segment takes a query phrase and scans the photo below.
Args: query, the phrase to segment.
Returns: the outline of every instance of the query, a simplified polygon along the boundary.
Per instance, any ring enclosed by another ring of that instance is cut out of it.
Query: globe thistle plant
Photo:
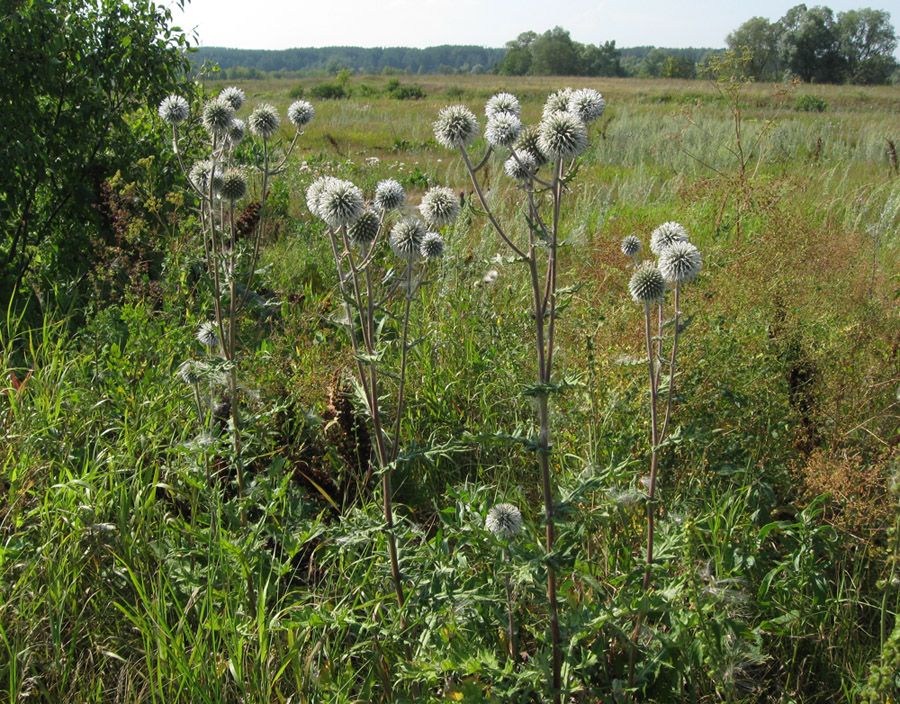
[[[240,169],[229,169],[223,175],[222,186],[220,190],[221,197],[232,202],[242,199],[247,194],[247,183],[245,174]]]
[[[250,130],[256,135],[264,139],[270,139],[277,134],[281,121],[280,117],[276,109],[271,104],[263,104],[256,107],[250,115],[248,119]]]
[[[485,114],[489,121],[496,116],[503,114],[517,117],[521,117],[521,107],[519,101],[513,94],[502,92],[491,97],[487,102],[485,106]]]
[[[226,134],[226,138],[229,146],[232,149],[240,144],[244,139],[246,132],[246,125],[243,120],[235,118],[232,122]]]
[[[370,209],[366,209],[348,228],[348,236],[351,243],[361,246],[372,244],[377,237],[381,226],[380,218],[376,212]]]
[[[558,112],[567,112],[573,92],[571,88],[565,88],[557,91],[549,96],[545,102],[543,109],[543,116],[546,118]]]
[[[586,88],[575,91],[571,96],[568,105],[568,111],[574,114],[585,123],[593,122],[603,114],[605,107],[605,101],[600,93],[594,89]]]
[[[397,223],[391,231],[389,240],[390,246],[395,255],[404,260],[413,260],[420,256],[422,242],[426,233],[425,225],[420,220],[408,218]]]
[[[538,134],[538,144],[540,151],[553,160],[570,160],[575,158],[583,152],[587,145],[587,131],[585,125],[577,116],[567,112],[552,112],[540,124]]]
[[[654,265],[648,263],[638,268],[633,274],[629,283],[629,292],[635,302],[648,304],[660,302],[666,291],[665,280],[661,271]]]
[[[534,174],[536,170],[536,160],[533,154],[527,151],[521,151],[510,157],[504,163],[504,171],[509,177],[521,182],[527,182]]]
[[[306,192],[306,200],[307,206],[311,213],[318,218],[323,219],[319,209],[319,202],[323,192],[333,178],[331,177],[320,177],[313,182],[308,188]]]
[[[683,241],[688,241],[689,237],[687,232],[683,226],[676,222],[666,222],[654,229],[651,235],[650,244],[650,248],[654,255],[660,256],[664,250],[676,242]]]
[[[548,163],[548,158],[541,150],[539,142],[539,129],[537,125],[530,125],[523,128],[518,139],[515,143],[514,150],[520,154],[524,152],[531,154],[535,164],[535,170],[543,166]]]
[[[391,179],[387,179],[381,181],[377,184],[373,203],[375,208],[380,211],[385,212],[395,210],[401,207],[405,202],[405,192],[401,184],[395,180]]]
[[[314,107],[308,101],[298,100],[290,105],[287,112],[288,120],[298,128],[302,128],[312,121],[315,115]]]
[[[208,321],[204,321],[199,327],[197,334],[197,338],[201,345],[207,348],[219,347],[219,337],[218,330],[214,322]]]
[[[210,186],[210,177],[212,173],[212,189],[214,194],[219,194],[222,188],[224,181],[222,172],[218,169],[212,172],[212,164],[209,160],[203,160],[196,163],[192,168],[189,175],[189,180],[201,193],[206,194]]]
[[[420,253],[423,258],[428,259],[436,259],[442,257],[445,248],[444,241],[440,234],[436,232],[427,232],[424,236],[420,248]]]
[[[694,245],[686,241],[677,241],[662,251],[659,257],[659,267],[666,281],[675,284],[682,284],[692,282],[702,268],[702,258],[700,252]]]
[[[364,208],[364,203],[361,191],[352,182],[336,179],[331,179],[326,183],[319,196],[317,206],[319,215],[331,228],[336,229],[350,224],[362,215]]]
[[[182,123],[188,118],[190,112],[188,103],[183,97],[175,95],[170,95],[161,102],[158,109],[159,116],[166,122],[174,126]]]
[[[219,99],[223,100],[229,104],[235,112],[240,110],[244,103],[245,99],[245,95],[243,91],[237,87],[231,86],[223,89],[218,96]]]
[[[621,250],[624,255],[629,257],[636,258],[641,249],[642,244],[639,238],[633,235],[628,235],[621,241]]]
[[[476,117],[468,108],[462,105],[444,107],[439,113],[438,119],[434,124],[435,137],[440,144],[451,149],[463,148],[470,145],[479,136],[479,125]]]
[[[210,101],[204,106],[202,114],[202,122],[203,126],[210,135],[217,137],[222,137],[226,136],[234,118],[234,108],[224,99],[218,98]]]
[[[485,131],[485,138],[493,147],[508,147],[514,143],[521,133],[522,128],[522,124],[520,120],[517,116],[507,113],[499,113],[489,119]]]
[[[517,537],[521,531],[523,523],[522,515],[517,507],[508,503],[500,503],[492,507],[488,512],[485,522],[485,528],[495,536],[498,540],[511,540]]]
[[[450,189],[446,187],[433,187],[427,191],[422,199],[419,209],[426,222],[433,227],[440,228],[455,221],[459,215],[460,205],[457,195]]]

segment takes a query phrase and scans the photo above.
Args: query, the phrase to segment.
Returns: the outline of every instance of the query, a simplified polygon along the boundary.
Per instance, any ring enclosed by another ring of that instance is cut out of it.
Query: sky
[[[175,24],[188,31],[196,31],[196,42],[203,46],[272,50],[301,47],[350,46],[375,47],[403,46],[421,48],[446,44],[500,47],[526,30],[541,33],[558,25],[569,31],[573,40],[585,44],[598,44],[614,39],[618,47],[645,46],[724,48],[726,35],[754,15],[776,20],[800,0],[757,0],[753,2],[726,0],[472,0],[320,0],[312,3],[301,0],[190,0],[182,13],[174,0],[166,0],[173,10]],[[900,0],[850,1],[808,0],[807,6],[823,4],[838,12],[865,7],[889,11],[893,24],[900,32]]]

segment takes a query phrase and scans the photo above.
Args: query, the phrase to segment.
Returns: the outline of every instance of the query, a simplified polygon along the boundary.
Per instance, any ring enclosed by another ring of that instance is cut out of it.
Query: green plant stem
[[[514,614],[514,605],[509,572],[505,576],[505,585],[507,602],[508,620],[508,644],[511,661],[516,665],[518,658],[517,654],[518,650]],[[508,564],[510,561],[508,549],[505,546],[502,551],[503,561]]]

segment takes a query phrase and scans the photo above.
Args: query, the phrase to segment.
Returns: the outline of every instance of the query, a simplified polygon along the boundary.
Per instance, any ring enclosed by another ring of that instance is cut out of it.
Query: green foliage
[[[828,108],[828,104],[823,98],[807,94],[798,96],[794,102],[794,109],[801,112],[825,112]]]
[[[323,82],[312,87],[309,91],[310,97],[322,100],[329,100],[344,99],[349,96],[345,88],[337,83],[327,82]]]
[[[385,92],[391,98],[398,100],[416,100],[424,98],[426,94],[420,86],[412,84],[401,85],[398,79],[394,78],[389,80],[385,86]]]

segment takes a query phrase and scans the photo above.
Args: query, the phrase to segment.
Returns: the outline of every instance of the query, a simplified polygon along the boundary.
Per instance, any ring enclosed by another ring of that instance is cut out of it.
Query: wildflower
[[[505,503],[501,503],[492,507],[488,512],[485,523],[485,528],[491,532],[496,538],[503,540],[509,540],[515,538],[521,531],[523,522],[521,513],[517,507],[511,504]]]
[[[201,383],[207,369],[205,364],[192,360],[185,360],[179,367],[176,373],[183,382],[192,386],[196,386]]]
[[[655,229],[651,235],[650,248],[655,255],[660,256],[664,250],[676,242],[681,241],[688,241],[688,234],[684,227],[676,222],[669,221],[664,223]]]
[[[506,160],[504,164],[504,170],[507,175],[512,178],[521,181],[527,181],[534,173],[536,169],[536,160],[533,154],[527,151],[521,151],[516,153],[515,157],[511,157]]]
[[[666,287],[664,278],[660,270],[651,264],[646,264],[635,271],[629,283],[629,291],[634,301],[647,303],[660,301],[663,297]]]
[[[323,191],[333,177],[320,177],[313,182],[308,188],[306,192],[306,196],[307,206],[311,213],[317,217],[323,218],[319,211],[318,205]]]
[[[597,119],[602,115],[605,108],[605,101],[600,93],[594,89],[586,88],[574,92],[571,96],[568,106],[568,111],[576,115],[585,123],[589,123]]]
[[[462,105],[444,107],[440,112],[437,120],[434,124],[435,137],[439,143],[450,149],[463,148],[469,145],[478,137],[479,127],[476,117],[469,109]]]
[[[543,117],[546,118],[557,112],[567,112],[569,109],[570,100],[573,94],[572,88],[563,88],[548,96],[543,109]]]
[[[206,321],[200,324],[197,334],[197,340],[205,347],[210,348],[217,347],[219,344],[218,330],[214,322]]]
[[[500,146],[507,147],[513,144],[521,132],[522,128],[522,124],[520,120],[517,116],[507,113],[499,113],[489,119],[487,125],[485,132],[485,137],[492,146],[498,147]]]
[[[377,210],[387,212],[401,207],[405,201],[405,192],[400,183],[392,179],[387,179],[379,182],[376,187],[374,201],[374,205]]]
[[[242,142],[245,136],[246,129],[246,125],[244,121],[239,119],[234,119],[226,134],[226,138],[229,144],[232,148],[235,147]]]
[[[200,190],[204,193],[207,193],[209,188],[210,173],[212,169],[212,165],[210,161],[206,160],[202,160],[194,164],[189,174],[190,181]],[[213,192],[217,193],[221,190],[223,183],[223,175],[218,168],[212,176],[212,182]]]
[[[225,136],[229,129],[234,118],[234,110],[228,102],[222,99],[217,98],[208,102],[204,107],[201,119],[204,127],[211,135],[218,136]]]
[[[161,102],[158,109],[158,114],[162,119],[170,124],[175,125],[179,124],[187,119],[189,115],[189,107],[188,103],[183,97],[176,95],[170,95]]]
[[[486,116],[489,120],[500,114],[507,114],[517,117],[521,117],[521,107],[518,100],[513,94],[502,92],[491,97],[487,102],[485,108],[485,112]]]
[[[291,104],[287,111],[288,119],[299,129],[311,122],[315,115],[314,107],[309,102],[300,100]]]
[[[633,257],[637,255],[641,248],[641,242],[635,235],[629,235],[624,238],[621,243],[621,250],[625,256]]]
[[[380,226],[380,218],[373,210],[367,209],[348,227],[348,236],[351,242],[358,245],[369,244],[375,240],[378,234]]]
[[[419,257],[422,243],[426,232],[424,224],[420,221],[413,219],[406,219],[396,224],[391,232],[389,242],[391,248],[398,257],[407,260],[413,260]]]
[[[245,196],[247,191],[247,184],[245,175],[240,169],[230,169],[224,172],[222,186],[220,192],[221,196],[227,200],[232,201],[239,200]]]
[[[659,255],[659,268],[666,281],[673,283],[688,283],[696,277],[702,267],[702,258],[698,249],[688,241],[676,241]]]
[[[364,203],[360,189],[351,182],[332,178],[328,180],[321,193],[318,200],[318,214],[333,230],[345,225],[349,225],[363,214]]]
[[[551,159],[559,159],[566,160],[576,158],[587,146],[587,131],[583,122],[571,113],[557,112],[545,118],[539,125],[538,138],[538,144],[541,152]]]
[[[436,229],[451,223],[458,217],[460,206],[457,195],[450,189],[446,187],[433,187],[426,192],[422,199],[419,209],[424,219]]]
[[[440,258],[443,254],[445,246],[444,241],[440,234],[435,232],[427,232],[423,238],[420,247],[420,253],[423,258],[428,259]]]
[[[281,120],[276,109],[271,104],[261,104],[251,114],[248,120],[251,131],[255,134],[265,139],[273,137],[279,129]]]
[[[515,151],[521,154],[521,152],[529,152],[535,158],[535,169],[539,168],[547,163],[547,157],[541,150],[538,138],[538,126],[534,125],[524,127],[514,146]]]
[[[245,100],[245,95],[243,91],[235,86],[224,88],[219,94],[218,98],[225,101],[231,106],[234,111],[240,110]]]

